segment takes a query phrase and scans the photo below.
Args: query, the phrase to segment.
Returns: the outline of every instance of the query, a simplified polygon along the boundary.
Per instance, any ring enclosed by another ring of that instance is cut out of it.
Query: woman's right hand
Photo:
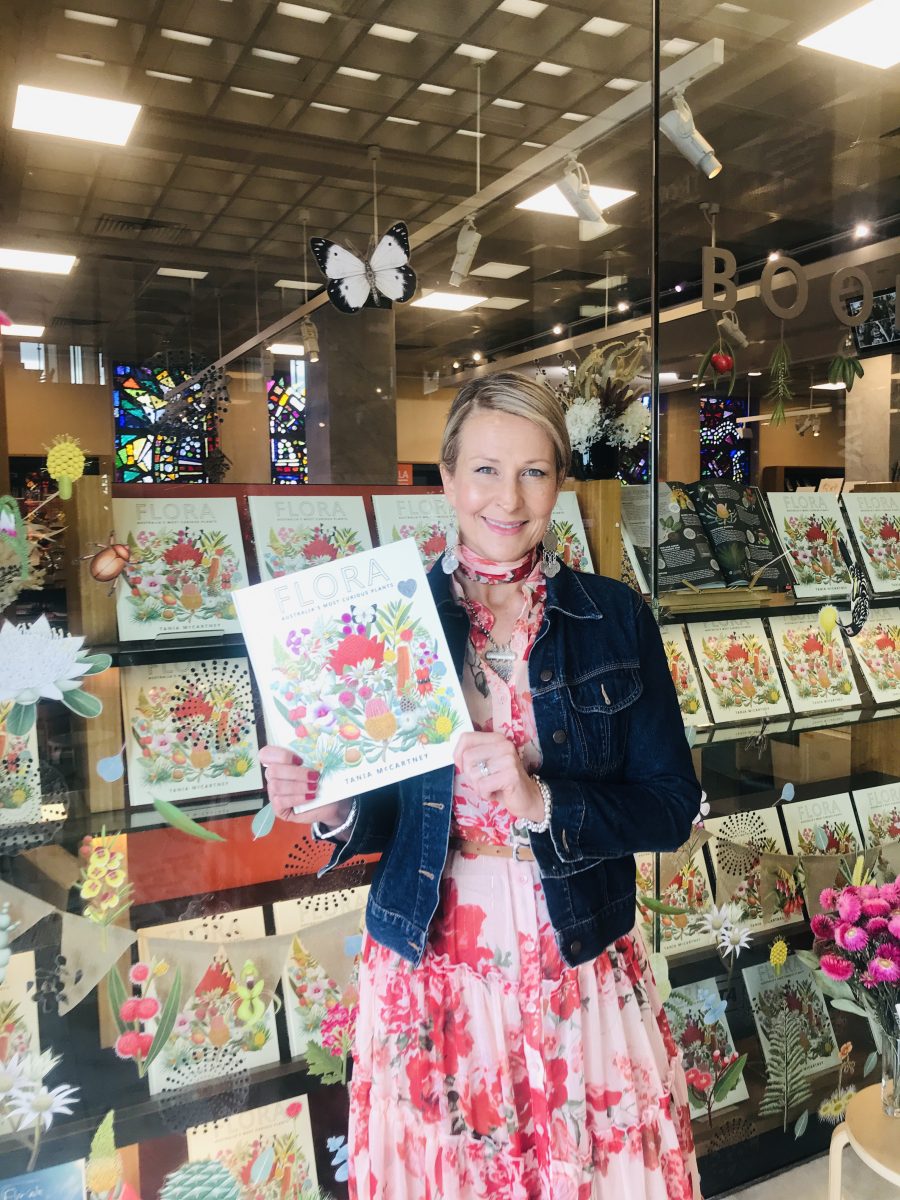
[[[335,828],[342,824],[349,815],[352,801],[346,800],[307,809],[300,813],[293,812],[294,807],[311,804],[315,800],[319,779],[319,773],[303,765],[302,759],[290,750],[277,746],[267,745],[259,751],[259,761],[264,766],[268,796],[277,817],[284,820],[302,824],[320,823]]]

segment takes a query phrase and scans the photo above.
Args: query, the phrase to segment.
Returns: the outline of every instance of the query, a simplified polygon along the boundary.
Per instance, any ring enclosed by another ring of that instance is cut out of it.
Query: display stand
[[[587,538],[596,573],[617,580],[622,578],[621,495],[622,482],[617,479],[577,480],[572,483],[572,489],[577,495]]]

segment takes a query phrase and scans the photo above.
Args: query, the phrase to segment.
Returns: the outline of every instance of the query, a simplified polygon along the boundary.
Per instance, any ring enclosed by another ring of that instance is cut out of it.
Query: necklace
[[[471,621],[485,637],[492,647],[482,655],[484,662],[508,685],[512,676],[516,655],[512,649],[509,641],[501,645],[494,638],[491,633],[478,618],[476,610],[469,600],[463,597],[462,603]]]

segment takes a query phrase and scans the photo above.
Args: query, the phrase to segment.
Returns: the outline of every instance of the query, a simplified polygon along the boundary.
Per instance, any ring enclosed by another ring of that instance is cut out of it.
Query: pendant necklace
[[[479,655],[504,682],[508,684],[511,679],[516,658],[516,653],[512,650],[510,640],[501,645],[494,638],[491,633],[480,621],[472,605],[468,600],[464,600],[463,604],[472,622],[486,638],[491,647],[483,655]]]

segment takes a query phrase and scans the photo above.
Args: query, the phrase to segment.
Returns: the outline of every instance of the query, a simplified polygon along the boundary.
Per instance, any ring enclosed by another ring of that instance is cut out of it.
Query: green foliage
[[[129,998],[117,966],[113,965],[107,975],[107,988],[110,1011],[119,1035],[125,1034],[127,1027],[120,1015],[120,1007]]]
[[[200,825],[175,805],[168,801],[155,797],[151,797],[154,808],[163,819],[174,828],[184,833],[202,840],[221,842],[227,841],[221,835]]]
[[[766,1087],[758,1112],[762,1116],[781,1114],[783,1122],[783,1132],[787,1131],[788,1115],[791,1109],[805,1103],[810,1099],[811,1091],[808,1079],[805,1073],[806,1059],[800,1041],[799,1017],[783,1002],[781,1007],[771,1020],[769,1030],[769,1044],[766,1065]]]
[[[772,426],[776,426],[785,422],[785,406],[793,397],[791,371],[792,356],[783,338],[774,351],[769,367],[769,388],[764,399],[772,401],[774,405],[770,420]]]
[[[715,1084],[713,1094],[715,1101],[721,1101],[737,1086],[741,1079],[748,1059],[746,1052],[730,1066]]]
[[[159,1200],[240,1200],[241,1189],[238,1183],[222,1164],[212,1159],[186,1164],[167,1177],[159,1194]]]
[[[309,1073],[320,1077],[324,1084],[338,1084],[345,1081],[346,1066],[342,1058],[332,1056],[327,1050],[311,1041],[306,1048],[305,1054],[306,1062]]]
[[[864,369],[859,359],[854,355],[837,354],[831,361],[828,370],[828,382],[833,384],[840,383],[845,386],[847,393],[851,391],[857,378],[862,378],[864,374]]]
[[[36,708],[35,704],[21,704],[17,702],[12,705],[6,720],[6,729],[9,734],[15,737],[23,737],[27,736],[35,722]]]
[[[161,1013],[150,1049],[142,1065],[142,1073],[146,1072],[150,1065],[164,1048],[171,1034],[180,1009],[182,997],[182,981],[180,969],[176,969],[171,989]]]

